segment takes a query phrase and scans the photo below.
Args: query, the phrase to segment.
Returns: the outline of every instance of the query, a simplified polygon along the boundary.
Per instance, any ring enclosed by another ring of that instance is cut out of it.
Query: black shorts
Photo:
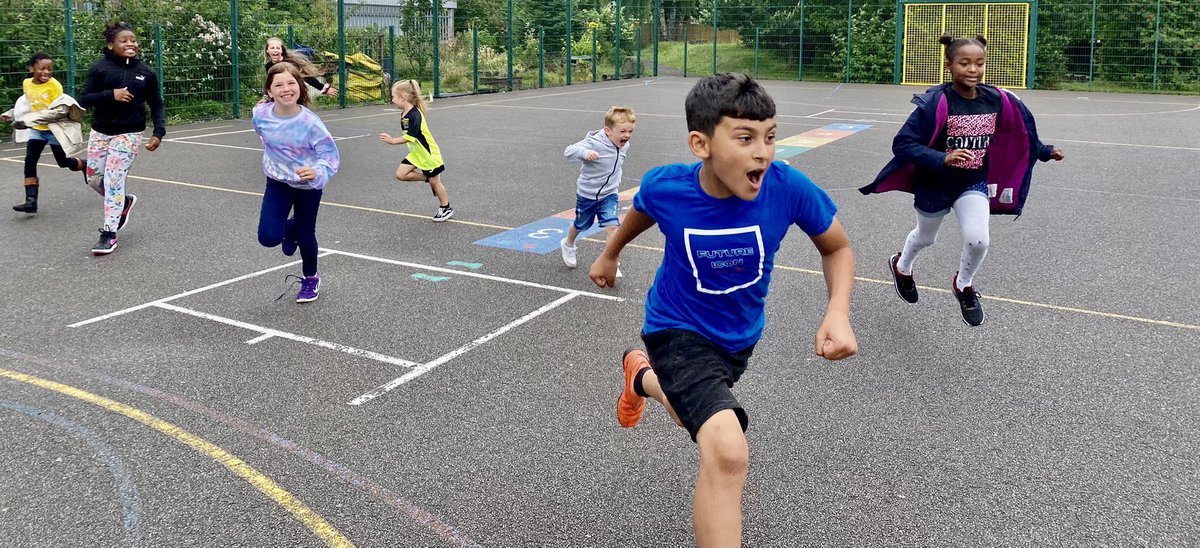
[[[730,390],[746,369],[754,345],[732,354],[698,333],[680,329],[667,329],[642,335],[653,370],[663,391],[675,412],[694,442],[701,426],[717,412],[730,408],[736,413],[744,432],[748,425],[748,416]]]
[[[438,175],[445,170],[445,166],[443,165],[437,167],[432,170],[420,170],[426,178],[431,178]],[[401,163],[403,164],[412,165],[416,166],[410,162],[406,157]]]

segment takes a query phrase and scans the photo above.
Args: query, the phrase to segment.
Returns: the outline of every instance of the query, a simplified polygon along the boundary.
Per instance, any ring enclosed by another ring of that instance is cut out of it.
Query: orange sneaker
[[[622,364],[624,372],[625,382],[624,388],[617,402],[617,415],[621,426],[627,428],[635,426],[640,420],[645,408],[645,397],[638,395],[634,388],[634,383],[638,373],[644,368],[650,367],[650,363],[645,351],[639,348],[631,348],[623,354]]]

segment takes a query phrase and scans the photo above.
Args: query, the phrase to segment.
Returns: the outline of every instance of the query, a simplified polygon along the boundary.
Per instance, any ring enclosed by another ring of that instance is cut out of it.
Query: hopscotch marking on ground
[[[306,336],[269,328],[216,315],[166,303],[159,303],[154,307],[185,314],[215,322],[261,333],[259,337],[252,339],[246,344],[253,344],[272,337],[276,337],[334,350],[356,356],[408,368],[417,367],[418,363],[370,351]]]
[[[255,332],[259,334],[245,342],[250,346],[273,338],[289,340],[345,353],[354,356],[399,366],[410,370],[402,376],[375,388],[347,403],[357,406],[374,399],[520,326],[576,298],[583,296],[624,303],[624,298],[492,275],[396,260],[362,254],[322,248],[319,257],[337,255],[385,264],[559,292],[564,294],[555,300],[455,349],[427,362],[422,363],[312,337],[275,329],[171,304],[171,301],[297,265],[302,261],[294,261],[167,297],[70,324],[72,329],[153,307]],[[436,276],[420,273],[426,280],[447,281],[449,276]]]
[[[404,375],[386,383],[352,400],[348,404],[354,406],[362,405],[388,392],[473,349],[495,338],[520,325],[526,323],[543,314],[583,294],[582,292],[571,292],[543,306],[500,328],[437,358],[413,369]]]

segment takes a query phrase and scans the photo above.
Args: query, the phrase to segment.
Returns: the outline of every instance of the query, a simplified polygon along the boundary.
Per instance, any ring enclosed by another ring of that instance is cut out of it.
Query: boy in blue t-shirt
[[[642,338],[647,350],[629,349],[622,358],[626,384],[617,404],[618,419],[623,427],[633,427],[641,418],[647,396],[661,403],[679,426],[685,427],[700,449],[700,469],[694,497],[693,524],[698,546],[741,546],[741,500],[748,471],[747,415],[730,390],[744,371],[765,323],[764,306],[775,254],[790,225],[796,224],[807,234],[820,254],[829,296],[825,316],[815,335],[815,353],[833,361],[855,355],[858,346],[848,318],[855,262],[846,233],[835,216],[836,207],[827,194],[802,173],[781,162],[773,163],[776,105],[763,88],[747,75],[726,73],[703,78],[691,90],[685,102],[689,147],[700,163],[661,166],[646,174],[629,212],[599,258],[591,265],[590,278],[600,287],[614,286],[619,252],[639,234],[657,224],[667,240],[663,260],[647,296]]]

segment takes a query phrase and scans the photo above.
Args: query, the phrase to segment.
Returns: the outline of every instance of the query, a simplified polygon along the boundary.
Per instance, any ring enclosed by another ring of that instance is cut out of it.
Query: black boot
[[[37,213],[38,178],[25,178],[25,186],[26,200],[24,204],[13,206],[14,211],[29,213]]]

